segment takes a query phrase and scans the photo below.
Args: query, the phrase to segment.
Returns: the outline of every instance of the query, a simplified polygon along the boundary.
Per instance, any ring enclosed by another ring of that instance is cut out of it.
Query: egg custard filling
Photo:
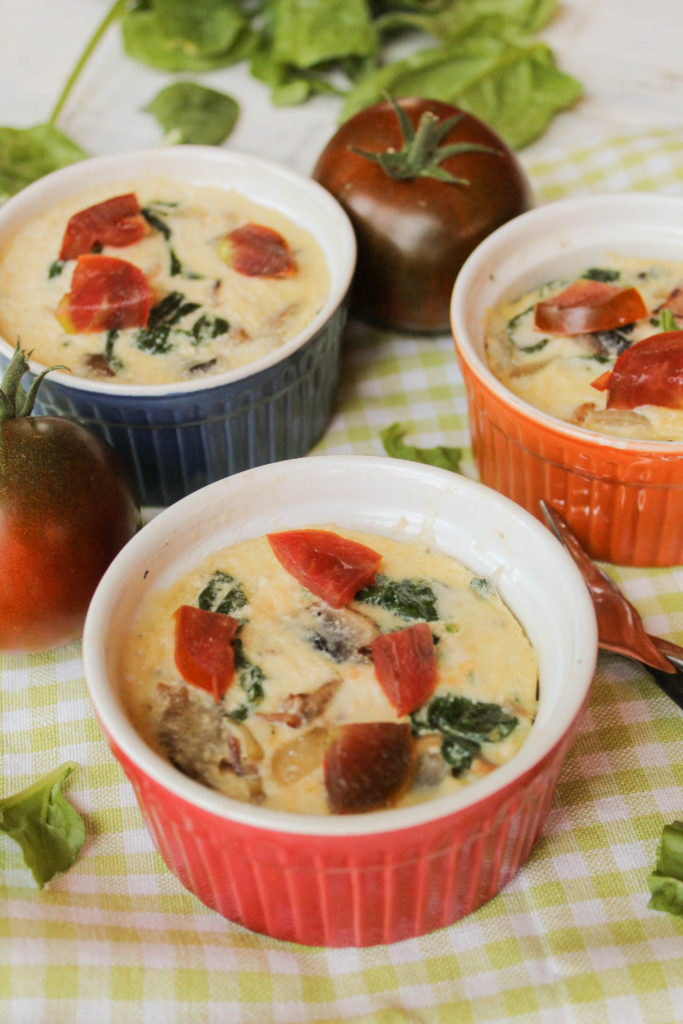
[[[129,718],[146,743],[184,774],[231,797],[274,809],[313,814],[351,813],[412,804],[452,792],[477,781],[511,758],[528,737],[537,709],[538,665],[536,653],[518,621],[501,599],[492,580],[477,576],[456,560],[420,544],[328,526],[279,532],[241,542],[209,555],[201,565],[163,590],[151,591],[143,601],[121,652],[119,687]]]
[[[272,354],[311,322],[327,300],[331,279],[324,253],[311,234],[278,211],[254,202],[235,191],[156,177],[132,182],[109,183],[60,202],[22,226],[0,252],[0,333],[13,345],[19,340],[39,364],[64,366],[77,376],[121,385],[162,384],[195,380],[244,367]]]
[[[536,408],[552,416],[600,433],[639,440],[683,441],[683,262],[625,258],[615,256],[571,279],[549,281],[494,308],[487,317],[485,350],[489,368],[510,391]]]

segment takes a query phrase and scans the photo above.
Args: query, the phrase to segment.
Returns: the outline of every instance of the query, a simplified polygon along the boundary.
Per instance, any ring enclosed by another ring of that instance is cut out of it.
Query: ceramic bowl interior
[[[99,184],[138,180],[151,174],[236,191],[263,205],[274,208],[311,233],[321,246],[330,272],[330,287],[325,303],[303,331],[266,356],[243,367],[197,380],[168,384],[123,386],[108,381],[79,378],[61,371],[51,371],[41,388],[36,406],[40,413],[72,416],[101,433],[120,452],[134,476],[144,504],[165,505],[214,480],[252,466],[306,454],[326,429],[333,409],[338,382],[340,348],[356,254],[355,236],[348,218],[334,198],[317,183],[276,164],[258,158],[214,147],[178,146],[92,158],[56,171],[18,193],[0,211],[0,246],[27,220],[57,202]],[[17,340],[0,338],[0,361],[8,362]],[[43,367],[31,360],[31,371],[36,375]]]

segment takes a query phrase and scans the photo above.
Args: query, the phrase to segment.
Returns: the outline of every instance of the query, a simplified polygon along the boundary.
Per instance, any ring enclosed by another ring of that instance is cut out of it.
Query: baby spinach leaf
[[[376,24],[382,31],[406,28],[418,29],[444,42],[452,41],[460,36],[462,32],[485,19],[499,17],[529,32],[537,31],[549,22],[557,10],[557,0],[458,0],[454,3],[438,3],[431,6],[419,2],[405,5],[405,9],[389,11],[378,18]]]
[[[85,838],[85,826],[82,818],[62,793],[62,783],[78,767],[74,762],[67,762],[56,769],[43,775],[27,788],[13,795],[0,800],[0,831],[14,840],[21,847],[25,863],[30,870],[40,889],[58,873],[67,870],[75,862]]]
[[[128,56],[154,68],[170,72],[203,71],[226,66],[247,58],[255,45],[255,35],[231,3],[210,5],[201,0],[191,4],[181,0],[175,7],[185,6],[188,10],[188,16],[192,16],[191,8],[197,8],[196,15],[206,15],[206,22],[201,27],[195,26],[194,38],[169,34],[164,29],[163,19],[156,0],[150,0],[134,6],[123,14],[121,21],[123,45]],[[228,35],[224,12],[217,8],[229,7],[235,31],[231,42],[226,45]],[[213,28],[221,20],[222,27],[218,34],[220,42],[213,44],[210,40]],[[174,31],[180,31],[182,11],[172,22]],[[197,43],[198,38],[204,39],[205,48],[201,48]]]
[[[61,167],[74,163],[87,157],[87,153],[52,124],[41,124],[28,128],[0,127],[0,204],[24,187],[46,174]]]
[[[594,267],[586,269],[581,275],[582,278],[589,280],[607,283],[612,283],[620,278],[621,272],[617,269]]]
[[[368,75],[350,91],[343,107],[341,121],[378,100],[387,92],[396,98],[421,95],[453,104],[484,120],[514,148],[522,148],[541,134],[555,113],[572,105],[581,95],[581,87],[574,78],[558,70],[549,47],[501,21],[495,32],[490,24],[481,23],[454,43],[418,51],[404,59],[384,66]]]
[[[518,723],[518,718],[495,703],[475,701],[455,693],[435,697],[410,715],[413,734],[440,733],[444,737],[441,749],[442,756],[451,767],[452,774],[458,775],[469,768],[484,742],[493,743],[502,741],[511,733]]]
[[[157,17],[160,30],[165,38],[178,42],[189,52],[193,51],[201,55],[225,54],[235,43],[247,23],[238,3],[233,0],[193,0],[189,3],[185,0],[152,0],[151,6]]]
[[[439,446],[431,448],[419,448],[405,443],[403,439],[408,430],[407,426],[401,423],[395,423],[379,432],[386,453],[392,457],[405,459],[439,467],[459,473],[462,456],[462,449],[453,447]]]
[[[309,68],[325,62],[351,56],[365,56],[376,53],[378,49],[378,40],[367,3],[363,0],[271,0],[270,11],[272,37],[271,42],[273,59],[281,65],[291,65],[297,68]]]
[[[232,642],[235,655],[235,664],[239,684],[246,696],[246,701],[226,714],[234,721],[244,721],[251,713],[256,705],[263,699],[265,676],[260,667],[252,663],[246,656],[244,652],[242,639],[237,635]]]
[[[232,614],[247,604],[247,598],[243,586],[228,573],[218,570],[212,576],[210,580],[198,595],[198,605],[200,609],[226,614]]]
[[[239,105],[231,96],[192,82],[175,82],[158,92],[144,109],[155,116],[165,133],[166,144],[193,144],[220,145],[230,134],[236,122],[239,112]]]
[[[405,620],[437,621],[439,617],[436,598],[432,589],[425,581],[417,579],[394,580],[378,574],[375,584],[362,589],[355,596],[354,600],[381,607]]]
[[[675,916],[683,917],[683,821],[674,821],[664,826],[657,850],[655,870],[648,877],[648,885],[651,895],[648,908],[669,913]]]

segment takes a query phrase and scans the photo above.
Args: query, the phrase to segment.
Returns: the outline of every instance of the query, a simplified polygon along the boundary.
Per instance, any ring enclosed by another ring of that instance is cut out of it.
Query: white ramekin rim
[[[572,197],[551,202],[525,212],[494,231],[469,256],[455,279],[451,301],[451,326],[457,354],[470,372],[501,404],[509,407],[519,417],[536,422],[552,433],[593,449],[613,450],[658,456],[680,456],[683,452],[683,442],[638,440],[602,434],[556,418],[526,402],[507,388],[491,371],[477,341],[484,334],[479,324],[479,338],[475,338],[472,326],[472,306],[484,289],[492,296],[496,291],[497,276],[503,267],[506,275],[500,283],[497,299],[509,292],[515,271],[520,279],[528,278],[536,270],[540,274],[549,261],[570,259],[578,265],[582,263],[581,252],[600,248],[618,251],[621,244],[642,248],[644,255],[655,256],[658,240],[677,249],[679,261],[683,262],[683,196],[631,191]],[[546,278],[554,276],[549,268]],[[537,277],[536,284],[545,278]]]
[[[273,352],[244,366],[198,380],[168,384],[124,385],[80,377],[58,370],[50,372],[50,383],[64,389],[107,396],[155,399],[193,394],[240,382],[285,361],[323,329],[343,302],[350,288],[356,261],[356,239],[350,220],[341,206],[331,194],[315,181],[283,165],[249,154],[211,146],[183,145],[128,151],[91,157],[50,173],[24,188],[0,207],[0,245],[4,234],[11,235],[25,221],[48,207],[53,202],[79,193],[93,186],[132,178],[147,173],[233,189],[264,205],[271,206],[308,229],[322,246],[329,266],[331,282],[325,304],[304,329]],[[16,346],[0,335],[0,352],[9,359]],[[37,374],[45,369],[45,365],[29,359],[30,372]],[[323,233],[314,213],[326,219],[331,235]],[[239,185],[230,180],[217,180],[221,173],[238,175]],[[274,197],[268,189],[277,184],[286,191]]]
[[[141,772],[171,794],[213,816],[274,834],[350,837],[412,829],[454,815],[482,801],[511,793],[522,777],[552,755],[575,724],[589,693],[597,655],[597,631],[592,603],[583,579],[568,554],[547,529],[519,506],[481,484],[443,470],[379,456],[314,456],[259,467],[209,485],[164,510],[130,541],[107,570],[90,605],[84,631],[83,660],[90,697],[99,720],[112,745]],[[454,794],[411,806],[359,815],[313,816],[272,810],[233,800],[182,775],[143,741],[128,720],[111,682],[109,666],[117,641],[108,628],[136,586],[130,580],[156,574],[161,586],[170,581],[152,564],[162,564],[176,537],[182,537],[184,555],[176,560],[175,573],[199,545],[203,552],[230,542],[231,512],[249,502],[261,505],[253,532],[243,522],[235,537],[262,535],[267,520],[273,528],[311,522],[310,510],[315,507],[321,512],[317,522],[333,522],[340,502],[346,502],[339,525],[385,533],[390,515],[406,536],[414,535],[421,515],[433,515],[429,529],[462,534],[457,543],[468,550],[452,551],[473,568],[494,565],[502,595],[516,615],[523,593],[527,620],[530,602],[542,616],[554,601],[558,608],[543,626],[550,634],[533,636],[541,661],[541,699],[537,724],[517,755],[481,781]],[[350,511],[355,487],[375,488],[364,510]],[[409,508],[394,509],[389,504],[394,494],[413,494]],[[540,591],[524,574],[528,564],[546,577]],[[264,501],[276,498],[288,504],[283,513],[263,511]],[[468,508],[466,525],[452,522],[452,509]],[[300,515],[291,515],[307,484],[315,493],[305,497]],[[562,667],[562,681],[553,680],[552,670]],[[552,582],[552,602],[542,595]],[[494,556],[490,551],[491,537],[498,548]],[[349,497],[339,498],[345,485]]]

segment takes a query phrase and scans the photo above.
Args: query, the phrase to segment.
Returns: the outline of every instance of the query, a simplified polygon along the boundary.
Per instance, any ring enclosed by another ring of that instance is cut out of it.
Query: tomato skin
[[[409,714],[426,701],[436,687],[437,669],[432,635],[427,623],[420,622],[394,632],[378,635],[370,644],[376,678],[391,703],[396,709],[398,716]]]
[[[182,604],[174,613],[175,627],[175,641],[174,656],[176,667],[185,681],[208,692],[218,701],[233,682],[235,671],[235,660],[232,642],[239,626],[239,621],[229,615]]]
[[[253,223],[247,223],[228,233],[218,244],[218,254],[233,270],[245,276],[275,278],[293,276],[297,268],[287,242],[278,232],[268,227]]]
[[[360,589],[373,582],[382,556],[366,546],[342,537],[330,531],[311,529],[302,529],[269,534],[267,539],[279,563],[300,583],[335,609],[343,608]]]
[[[601,375],[592,385],[599,390],[608,390],[607,409],[632,409],[642,405],[651,405],[675,409],[683,409],[683,330],[658,333],[635,343],[619,355],[611,372]]]
[[[0,650],[16,652],[43,650],[79,638],[90,599],[108,564],[141,525],[139,503],[118,454],[102,439],[78,423],[57,417],[39,416],[0,420]]]
[[[611,330],[647,316],[648,310],[641,295],[634,287],[624,288],[606,283],[587,279],[579,279],[557,295],[536,304],[534,315],[534,327],[543,332],[567,335],[589,333],[602,330]]]
[[[465,113],[459,124],[445,136],[443,143],[469,142],[492,147],[497,153],[467,152],[446,158],[440,166],[457,177],[467,178],[469,185],[451,184],[424,176],[400,181],[389,176],[372,160],[352,151],[351,146],[375,153],[403,146],[400,126],[391,103],[383,102],[366,108],[344,122],[320,154],[311,176],[335,196],[350,218],[356,233],[358,256],[351,297],[351,311],[357,318],[402,331],[439,332],[449,328],[450,299],[457,272],[474,248],[496,228],[532,206],[530,185],[515,155],[496,133],[474,116]],[[422,114],[429,110],[443,120],[460,112],[455,106],[430,99],[411,98],[396,100],[416,128]]]
[[[72,278],[70,292],[63,296],[56,311],[57,318],[67,333],[90,333],[146,325],[151,305],[151,289],[143,272],[136,266],[127,261],[97,254],[86,254],[78,257]]]
[[[65,261],[90,252],[97,246],[125,247],[138,241],[149,233],[150,229],[142,213],[137,198],[133,192],[124,195],[116,196],[75,213],[69,220],[63,237],[58,259]]]

